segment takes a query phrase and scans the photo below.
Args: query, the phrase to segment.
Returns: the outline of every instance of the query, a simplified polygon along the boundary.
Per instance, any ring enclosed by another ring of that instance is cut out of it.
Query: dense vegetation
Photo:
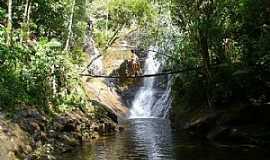
[[[87,1],[49,1],[37,0],[15,1],[0,1],[0,32],[1,36],[0,43],[0,86],[1,90],[0,95],[0,106],[5,109],[14,110],[19,105],[36,106],[38,109],[46,111],[61,111],[75,107],[84,107],[88,105],[86,95],[79,77],[78,73],[85,60],[82,50],[88,17],[86,15]]]
[[[1,1],[0,16],[0,32],[1,36],[0,43],[0,78],[1,76],[0,85],[1,90],[0,95],[0,106],[11,111],[15,109],[19,105],[26,105],[37,106],[39,109],[47,111],[62,111],[76,107],[82,108],[88,105],[87,98],[79,76],[80,71],[84,69],[87,59],[86,55],[83,51],[87,27],[91,26],[94,20],[94,32],[93,37],[98,47],[105,50],[113,44],[120,36],[124,31],[134,27],[142,28],[146,22],[152,21],[154,12],[150,3],[146,1],[140,0],[125,1],[125,0],[100,1],[82,0],[63,0],[53,1],[33,0],[17,1],[9,0],[5,2]]]
[[[270,56],[269,52],[270,30],[270,4],[268,0],[173,0],[169,1],[123,0],[59,0],[55,1],[35,0],[15,1],[10,0],[6,2],[0,1],[0,87],[0,106],[7,108],[14,107],[19,104],[34,105],[47,110],[53,106],[55,111],[71,107],[82,107],[87,105],[87,99],[78,74],[80,69],[83,65],[84,60],[83,47],[86,29],[90,16],[94,21],[94,39],[98,47],[105,51],[118,39],[124,37],[134,41],[134,45],[139,48],[145,50],[151,45],[158,45],[160,52],[157,57],[166,60],[167,69],[178,70],[189,68],[197,68],[192,71],[176,75],[173,90],[176,104],[182,108],[190,109],[199,108],[212,109],[220,107],[225,107],[234,103],[246,103],[256,105],[265,105],[269,103]]]
[[[179,28],[180,36],[175,37],[176,43],[172,53],[176,60],[174,66],[182,68],[196,66],[203,67],[200,70],[180,75],[177,79],[175,84],[177,97],[183,100],[182,103],[190,108],[201,106],[211,108],[227,106],[231,104],[240,102],[249,104],[260,105],[266,105],[269,101],[269,71],[270,62],[269,45],[270,31],[269,26],[270,4],[268,0],[228,0],[224,1],[206,0],[199,1],[197,0],[188,1],[180,0],[172,0],[171,9],[173,23]]]
[[[156,57],[166,60],[167,70],[181,70],[197,68],[192,71],[176,75],[173,88],[174,103],[179,106],[178,110],[187,109],[207,109],[224,108],[236,103],[241,103],[255,105],[267,105],[269,102],[269,75],[270,57],[268,44],[270,36],[269,19],[267,18],[270,14],[270,3],[266,0],[228,0],[224,1],[206,0],[194,0],[190,1],[182,0],[173,0],[169,1],[155,1],[153,7],[156,12],[152,22],[146,24],[143,30],[138,31],[139,39],[137,46],[142,47],[153,45],[157,45],[160,50]]]

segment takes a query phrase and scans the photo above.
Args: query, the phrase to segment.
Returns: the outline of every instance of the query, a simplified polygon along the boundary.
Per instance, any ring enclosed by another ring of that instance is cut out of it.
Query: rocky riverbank
[[[101,108],[99,105],[99,109],[94,112],[90,112],[86,110],[74,110],[69,112],[58,114],[50,115],[40,112],[34,108],[26,107],[21,108],[20,111],[10,118],[6,114],[1,114],[0,121],[0,140],[1,144],[0,149],[0,160],[27,159],[54,159],[53,154],[56,152],[68,152],[74,147],[88,142],[105,134],[112,134],[123,129],[117,125],[117,117],[107,109]]]
[[[174,128],[187,131],[195,136],[206,140],[214,145],[218,147],[232,148],[237,147],[251,148],[256,147],[270,147],[270,132],[269,128],[270,118],[266,113],[269,113],[269,105],[267,104],[261,105],[259,106],[248,104],[239,103],[222,109],[201,109],[185,110],[179,111],[179,106],[174,105],[171,114],[171,119],[173,123]]]

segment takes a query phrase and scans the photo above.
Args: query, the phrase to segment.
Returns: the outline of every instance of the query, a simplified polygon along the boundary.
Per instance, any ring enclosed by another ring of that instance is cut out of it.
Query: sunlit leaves
[[[47,42],[47,46],[50,48],[59,48],[63,45],[55,39],[52,39],[48,44]]]
[[[110,17],[114,23],[122,25],[130,25],[133,23],[143,24],[144,23],[152,20],[152,16],[155,14],[152,5],[151,7],[151,3],[145,0],[111,0],[109,4],[109,11]]]

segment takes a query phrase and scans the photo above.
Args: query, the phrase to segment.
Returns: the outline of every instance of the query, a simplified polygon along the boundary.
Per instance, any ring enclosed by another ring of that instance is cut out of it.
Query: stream
[[[214,147],[206,143],[204,143],[200,140],[195,139],[186,133],[177,131],[170,128],[169,120],[151,118],[147,119],[132,119],[125,123],[127,129],[125,131],[93,141],[91,143],[75,149],[71,153],[67,153],[60,156],[56,159],[63,160],[132,160],[136,159],[141,160],[256,160],[269,160],[270,155],[267,150],[259,149],[244,149],[246,148],[238,149],[222,149]]]

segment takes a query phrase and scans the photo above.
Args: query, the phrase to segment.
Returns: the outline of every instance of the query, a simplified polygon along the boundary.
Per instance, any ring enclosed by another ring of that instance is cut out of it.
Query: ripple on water
[[[253,149],[255,150],[227,150],[214,148],[197,140],[183,132],[177,133],[170,128],[169,121],[162,119],[132,119],[127,122],[128,126],[126,130],[118,134],[97,140],[88,145],[78,148],[71,153],[61,155],[56,159],[63,160],[138,160],[208,160],[269,160],[270,155],[268,151]]]

